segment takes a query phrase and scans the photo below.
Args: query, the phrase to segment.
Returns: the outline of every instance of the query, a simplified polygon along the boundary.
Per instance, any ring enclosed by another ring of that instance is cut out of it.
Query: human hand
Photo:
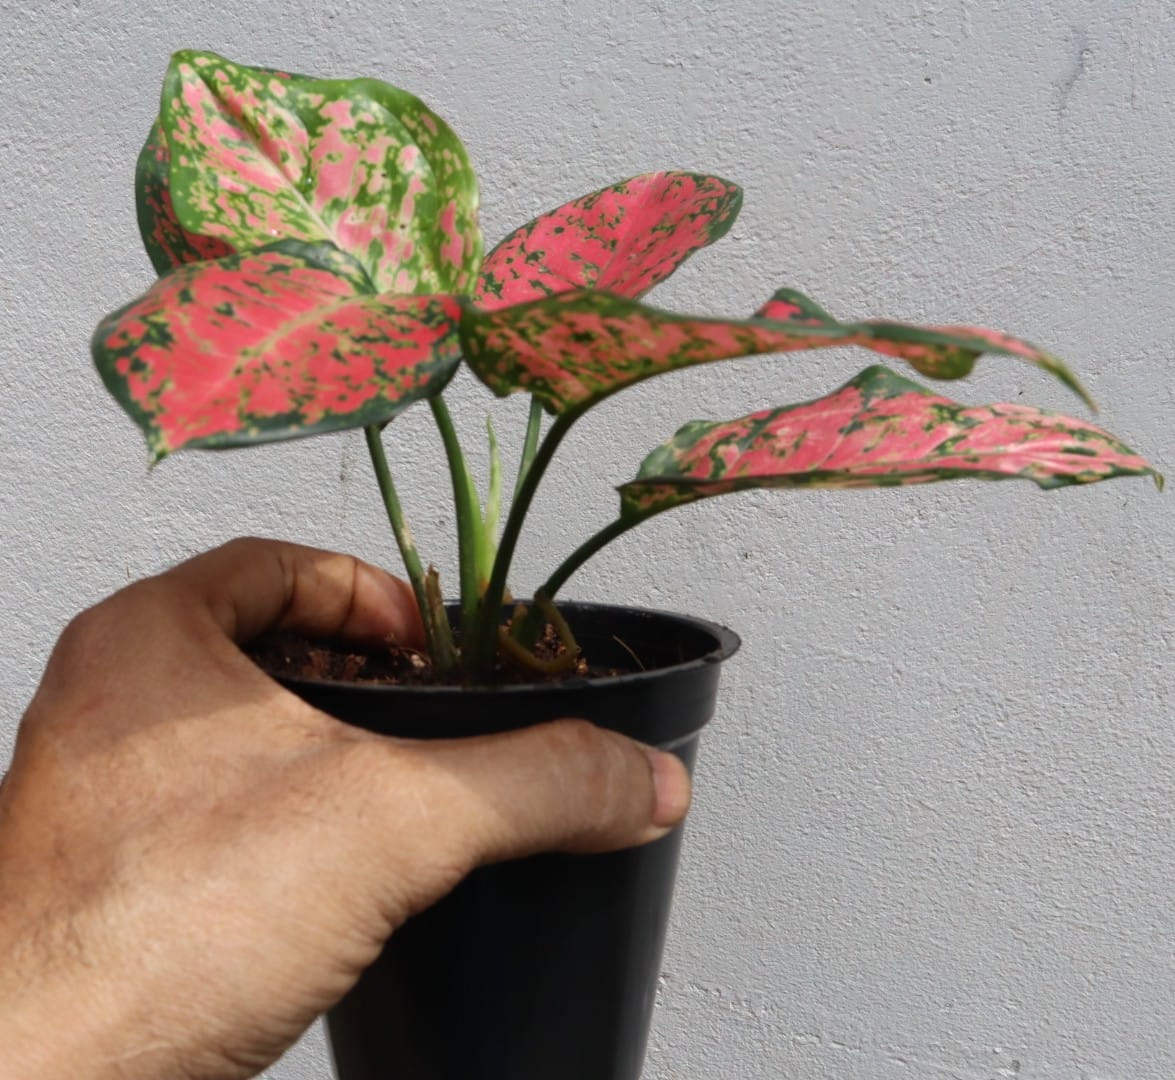
[[[263,674],[236,646],[273,627],[370,640],[420,641],[419,617],[408,586],[353,558],[275,542],[244,540],[226,545],[122,591],[78,617],[62,635],[20,729],[11,769],[0,788],[0,1054],[6,1080],[68,1076],[78,1080],[249,1078],[266,1066],[348,990],[399,924],[445,894],[475,865],[550,850],[603,852],[659,838],[685,815],[690,783],[681,762],[581,721],[560,721],[514,733],[457,741],[414,742],[384,738],[341,723],[310,707]]]

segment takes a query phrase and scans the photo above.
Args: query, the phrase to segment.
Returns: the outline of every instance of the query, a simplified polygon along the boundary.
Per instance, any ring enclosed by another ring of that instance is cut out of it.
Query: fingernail
[[[675,755],[648,747],[644,747],[652,770],[656,802],[653,814],[653,825],[662,828],[669,828],[679,823],[684,817],[689,808],[691,797],[691,782],[686,768]]]

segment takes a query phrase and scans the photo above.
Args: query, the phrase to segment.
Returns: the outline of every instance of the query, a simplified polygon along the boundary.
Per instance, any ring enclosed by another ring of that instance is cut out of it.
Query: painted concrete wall
[[[355,0],[130,4],[124,0],[0,1],[0,620],[9,638],[0,658],[0,758],[5,758],[47,650],[70,613],[129,580],[240,532],[270,534],[392,559],[359,440],[353,434],[235,454],[178,456],[148,475],[139,436],[101,389],[86,352],[94,322],[150,281],[136,233],[129,180],[170,49],[204,46],[247,61],[335,75],[374,74],[418,92],[456,125],[481,171],[488,239],[565,199],[644,169],[683,167],[715,171],[745,185],[746,207],[732,234],[656,294],[661,305],[714,313],[749,312],[783,283],[806,289],[837,314],[990,323],[1050,344],[1085,376],[1111,429],[1173,472],[1171,353],[1175,337],[1175,8],[1166,0],[1046,0],[1030,5],[947,0],[807,4],[520,0],[510,4]],[[650,1080],[996,1080],[1163,1080],[1175,1076],[1173,504],[1142,481],[1045,494],[1026,484],[941,486],[908,491],[747,495],[665,516],[585,568],[572,594],[696,611],[737,627],[746,639],[705,746],[647,1073]],[[576,533],[603,522],[643,452],[689,418],[726,416],[823,393],[866,364],[861,354],[742,361],[647,384],[604,407],[572,437],[534,514],[516,587],[533,586]],[[451,516],[426,411],[396,422],[406,499],[427,556],[452,567]],[[954,394],[968,401],[1015,400],[1080,412],[1080,404],[1034,369],[994,358]],[[289,1080],[327,1073],[316,1033],[268,1075]],[[474,441],[488,394],[466,381],[453,392]],[[500,431],[517,425],[519,406],[493,405]]]

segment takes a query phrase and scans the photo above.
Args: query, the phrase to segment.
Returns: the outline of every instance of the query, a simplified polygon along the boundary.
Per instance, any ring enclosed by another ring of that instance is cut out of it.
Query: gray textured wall
[[[131,579],[239,532],[272,534],[392,559],[359,439],[349,435],[232,454],[179,455],[148,475],[139,435],[102,391],[86,353],[92,325],[150,281],[133,222],[130,175],[171,49],[210,47],[240,60],[326,74],[375,74],[423,95],[461,132],[481,172],[488,239],[564,199],[641,170],[673,166],[717,171],[746,186],[746,209],[731,235],[656,294],[660,304],[715,313],[748,312],[782,283],[806,289],[839,314],[992,323],[1052,345],[1088,379],[1107,426],[1173,472],[1171,347],[1175,340],[1174,15],[1169,0],[1046,0],[1030,5],[949,0],[853,0],[840,5],[522,0],[508,5],[340,0],[264,3],[0,2],[0,492],[0,623],[8,632],[0,660],[0,760],[54,637],[71,612]],[[662,517],[584,569],[573,594],[700,612],[739,628],[746,640],[706,743],[648,1066],[650,1079],[1167,1080],[1175,1074],[1172,662],[1173,504],[1142,481],[1121,482],[1045,495],[1026,484],[944,486],[904,491],[746,495]],[[537,505],[516,586],[533,586],[575,532],[606,520],[613,495],[648,447],[694,416],[726,416],[827,391],[867,362],[861,353],[743,361],[653,382],[609,403],[577,430]],[[426,554],[452,567],[446,487],[426,411],[397,422],[406,499]],[[991,358],[955,396],[1081,410],[1076,400],[1028,366]],[[289,1080],[328,1072],[316,1033],[268,1075]],[[472,441],[488,394],[468,381],[454,388]],[[522,416],[513,403],[492,406],[503,430]]]

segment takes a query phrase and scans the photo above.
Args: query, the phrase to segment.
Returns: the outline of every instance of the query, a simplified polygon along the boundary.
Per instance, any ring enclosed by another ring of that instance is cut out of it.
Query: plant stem
[[[420,612],[430,652],[434,658],[452,653],[451,634],[446,620],[441,623],[434,617],[425,584],[425,574],[410,531],[404,518],[377,425],[368,425],[363,430],[381,494]]]
[[[569,577],[585,562],[601,549],[621,535],[647,519],[652,514],[641,514],[626,518],[618,518],[592,536],[567,557],[551,575],[536,594],[541,593],[552,599]]]
[[[430,566],[425,576],[424,585],[430,620],[437,626],[443,626],[448,631],[449,625],[438,574],[435,567]],[[441,673],[452,672],[457,666],[457,656],[453,643],[451,632],[438,635],[435,649],[431,653],[435,669]]]
[[[532,396],[521,459],[512,498],[516,502],[521,487],[532,465],[535,455],[541,430],[543,411],[542,405],[536,397]]]
[[[504,595],[507,577],[521,528],[538,485],[558,446],[579,415],[575,410],[558,416],[541,442],[530,464],[523,475],[505,523],[490,581],[484,594],[482,608],[475,632],[466,643],[472,648],[471,664],[483,669],[492,657],[496,639],[496,625]]]
[[[554,608],[553,597],[571,575],[591,557],[613,540],[650,517],[648,513],[626,518],[618,518],[592,536],[567,557],[535,593],[535,602],[529,608],[526,615],[514,626],[514,636],[519,648],[525,650],[532,649],[542,630],[544,621],[551,617],[543,608]]]
[[[482,525],[476,490],[467,466],[451,416],[441,395],[435,395],[428,400],[444,444],[452,481],[458,535],[460,588],[463,625],[468,628],[474,624],[479,604],[478,553]]]

